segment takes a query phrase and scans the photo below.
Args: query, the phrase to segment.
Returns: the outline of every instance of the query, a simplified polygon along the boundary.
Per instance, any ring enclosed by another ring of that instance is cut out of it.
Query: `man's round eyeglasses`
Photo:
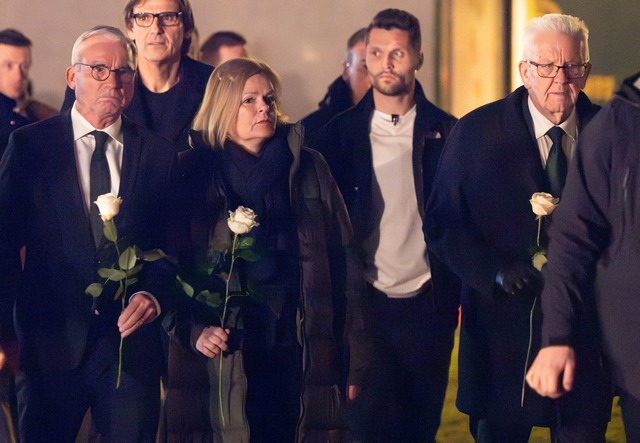
[[[561,66],[550,64],[540,64],[529,60],[525,60],[530,64],[536,67],[538,75],[543,78],[555,78],[561,68],[565,70],[565,75],[570,79],[575,79],[584,77],[588,65],[587,63],[581,64],[569,64]]]
[[[181,20],[182,12],[163,12],[161,13],[137,13],[133,14],[133,18],[136,24],[141,27],[150,27],[156,17],[160,26],[175,26],[179,24]]]
[[[92,65],[81,63],[75,63],[74,66],[77,65],[85,66],[91,68],[91,74],[94,79],[98,81],[106,81],[110,76],[112,72],[116,74],[116,76],[121,82],[125,82],[127,83],[132,82],[135,76],[135,71],[129,68],[124,68],[111,69],[106,66],[101,64],[97,65]]]

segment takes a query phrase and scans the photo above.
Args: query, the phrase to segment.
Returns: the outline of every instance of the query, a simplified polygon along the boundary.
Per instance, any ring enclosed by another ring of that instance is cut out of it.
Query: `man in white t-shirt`
[[[372,88],[356,106],[340,114],[320,130],[316,147],[325,154],[347,204],[356,234],[354,249],[358,264],[348,283],[347,330],[350,366],[347,391],[349,436],[356,441],[412,442],[435,441],[447,384],[450,359],[457,319],[459,284],[457,279],[429,255],[423,231],[424,208],[431,191],[431,184],[445,140],[456,119],[428,102],[414,74],[423,64],[419,21],[410,13],[395,9],[388,9],[378,13],[366,30],[366,63]]]

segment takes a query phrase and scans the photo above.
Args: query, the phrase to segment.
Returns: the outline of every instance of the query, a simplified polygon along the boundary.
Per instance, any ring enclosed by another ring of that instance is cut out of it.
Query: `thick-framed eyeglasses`
[[[182,12],[163,12],[161,13],[137,13],[133,14],[133,18],[136,24],[141,27],[150,27],[156,17],[160,26],[176,26],[181,23]]]
[[[110,76],[112,72],[116,74],[116,76],[121,82],[128,83],[132,82],[135,76],[135,71],[127,67],[112,69],[106,66],[101,64],[97,65],[91,65],[77,62],[73,66],[78,65],[85,66],[91,68],[91,74],[94,79],[102,82],[107,80]]]
[[[525,60],[530,64],[536,67],[538,76],[545,78],[555,78],[557,75],[560,69],[564,69],[568,79],[576,79],[584,77],[587,69],[588,63],[580,64],[569,64],[561,66],[550,64],[540,64],[529,60]]]

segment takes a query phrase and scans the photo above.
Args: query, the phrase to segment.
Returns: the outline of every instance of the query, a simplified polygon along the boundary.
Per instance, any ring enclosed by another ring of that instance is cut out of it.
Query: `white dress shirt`
[[[556,126],[544,116],[540,112],[535,106],[529,96],[528,101],[529,110],[532,117],[536,140],[538,145],[541,160],[543,168],[546,168],[546,164],[549,153],[553,143],[550,138],[546,133],[551,127]],[[577,144],[578,133],[577,126],[577,116],[575,107],[569,117],[563,122],[557,126],[561,127],[565,133],[563,137],[563,151],[567,159],[567,165],[571,160]]]
[[[79,183],[83,195],[87,216],[90,212],[90,205],[94,203],[90,201],[90,170],[91,158],[95,149],[95,136],[90,133],[97,129],[90,124],[77,110],[75,102],[71,111],[75,156]],[[124,147],[123,143],[124,139],[122,132],[122,121],[121,117],[111,125],[101,130],[110,136],[105,143],[105,152],[109,166],[111,183],[111,193],[117,196],[119,191]],[[160,304],[154,296],[146,291],[138,291],[131,296],[129,300],[139,294],[145,294],[152,300],[156,307],[157,315],[161,312]]]
[[[74,103],[71,112],[73,131],[76,164],[79,182],[84,199],[87,215],[90,211],[90,172],[91,158],[95,148],[95,138],[91,133],[95,128],[78,112]],[[105,143],[105,152],[109,166],[111,181],[111,193],[117,196],[119,191],[123,153],[123,146],[122,121],[120,117],[118,120],[111,125],[101,130],[110,136]]]

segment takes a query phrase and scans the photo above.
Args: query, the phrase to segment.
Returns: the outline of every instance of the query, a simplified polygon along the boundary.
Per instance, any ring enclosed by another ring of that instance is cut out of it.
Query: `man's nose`
[[[387,54],[383,59],[383,68],[388,69],[392,69],[393,67],[393,63],[391,54]]]
[[[563,67],[559,67],[556,75],[554,79],[555,82],[562,83],[568,83],[568,77],[566,73],[566,69]]]
[[[164,29],[160,21],[160,17],[154,17],[154,18],[151,24],[151,29],[157,33],[163,33],[164,31]]]

